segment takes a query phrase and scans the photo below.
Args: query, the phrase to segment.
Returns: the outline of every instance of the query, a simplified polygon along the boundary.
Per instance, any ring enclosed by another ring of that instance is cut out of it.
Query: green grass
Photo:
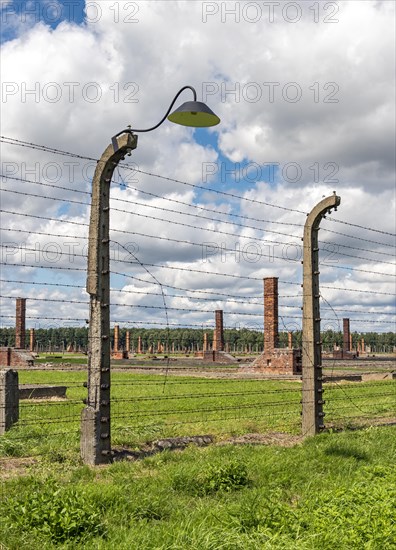
[[[264,433],[272,431],[280,431],[299,435],[301,422],[301,383],[290,381],[260,380],[211,379],[153,375],[138,375],[129,371],[112,373],[112,445],[117,446],[137,447],[159,438],[176,436],[212,434],[217,440],[252,432]],[[0,437],[0,456],[29,456],[51,453],[55,456],[61,455],[78,457],[79,447],[80,417],[87,391],[83,386],[86,376],[85,371],[69,371],[25,370],[19,372],[19,383],[34,383],[67,385],[67,399],[62,401],[24,400],[20,401],[20,421],[4,436]],[[393,380],[376,382],[341,384],[337,383],[325,384],[325,424],[334,427],[352,425],[368,419],[395,417],[396,385]]]
[[[68,457],[60,463],[44,455],[21,476],[3,480],[1,495],[0,541],[7,550],[67,548],[90,550],[118,549],[179,550],[243,550],[247,549],[346,550],[391,550],[396,538],[396,473],[394,467],[396,451],[396,429],[392,427],[373,427],[351,432],[321,434],[295,447],[285,448],[274,446],[230,446],[200,448],[190,447],[182,452],[166,452],[135,462],[119,462],[106,467],[89,468]]]
[[[337,383],[331,382],[325,385],[326,390],[324,395],[326,400],[324,407],[326,414],[326,422],[340,427],[349,425],[353,425],[355,421],[361,421],[373,419],[385,419],[390,418],[394,420],[396,415],[396,385],[395,381],[390,380],[388,381],[381,381],[349,383]]]
[[[157,438],[208,433],[218,437],[254,432],[283,429],[298,434],[300,422],[300,383],[247,380],[218,380],[150,375],[140,375],[129,372],[115,372],[112,376],[112,445],[138,446]],[[66,401],[20,401],[20,421],[0,441],[0,455],[27,456],[63,447],[67,439],[67,452],[78,452],[80,417],[87,391],[83,386],[86,376],[86,372],[58,371],[19,371],[20,383],[34,383],[68,385]]]

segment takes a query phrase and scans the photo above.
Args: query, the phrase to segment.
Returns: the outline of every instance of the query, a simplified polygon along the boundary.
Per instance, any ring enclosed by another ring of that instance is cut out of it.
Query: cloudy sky
[[[156,131],[140,134],[138,148],[116,169],[111,187],[112,321],[125,326],[166,326],[163,291],[170,325],[212,327],[215,309],[224,309],[226,327],[262,327],[262,277],[279,277],[281,330],[293,330],[301,327],[301,238],[307,213],[323,198],[337,191],[342,205],[320,224],[322,328],[341,329],[343,316],[351,318],[351,331],[395,331],[395,112],[395,9],[393,1],[293,2],[108,1],[56,0],[27,1],[1,0],[2,37],[1,50],[1,130],[2,326],[14,325],[15,296],[28,296],[28,326],[83,325],[88,313],[85,279],[91,181],[96,162],[115,133],[127,127],[148,128],[159,122],[179,89],[190,84],[222,121],[211,129],[191,129],[165,122]],[[188,89],[179,97],[177,105],[193,98]]]

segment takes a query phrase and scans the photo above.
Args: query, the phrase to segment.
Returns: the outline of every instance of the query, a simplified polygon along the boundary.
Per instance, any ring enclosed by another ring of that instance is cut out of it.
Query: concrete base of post
[[[2,369],[0,372],[0,435],[2,435],[11,428],[11,426],[17,422],[19,418],[19,395],[18,372],[10,369]]]
[[[81,415],[81,430],[80,447],[81,457],[84,463],[92,466],[102,464],[107,464],[112,462],[112,453],[109,445],[110,441],[110,434],[103,434],[101,427],[101,412],[94,409],[88,406],[89,407],[84,408]],[[107,435],[107,437],[103,437],[103,435]]]

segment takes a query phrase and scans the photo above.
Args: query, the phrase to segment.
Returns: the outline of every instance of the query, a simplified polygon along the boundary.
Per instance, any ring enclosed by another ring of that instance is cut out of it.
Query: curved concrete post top
[[[326,213],[330,213],[332,208],[336,208],[340,205],[341,201],[341,197],[334,192],[334,194],[324,199],[317,204],[308,215],[305,224],[304,228],[304,232],[311,229],[317,229],[321,220]]]
[[[107,146],[97,164],[93,178],[92,187],[91,208],[88,241],[89,248],[88,253],[87,282],[86,288],[88,293],[92,295],[97,295],[99,291],[100,273],[99,264],[104,245],[108,250],[109,235],[108,220],[105,229],[103,223],[104,218],[102,214],[109,209],[109,189],[114,170],[120,161],[124,159],[125,155],[136,149],[137,145],[138,136],[131,133],[124,133],[117,138],[118,148],[115,152],[113,143]]]

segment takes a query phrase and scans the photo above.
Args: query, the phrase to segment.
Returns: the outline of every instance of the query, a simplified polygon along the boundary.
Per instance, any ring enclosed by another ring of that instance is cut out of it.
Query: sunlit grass
[[[118,462],[105,467],[91,468],[82,465],[66,454],[47,454],[19,476],[3,479],[1,495],[0,539],[9,550],[68,548],[89,550],[122,549],[224,550],[267,549],[327,550],[340,549],[392,550],[396,534],[395,513],[396,491],[396,476],[394,467],[396,448],[396,427],[373,428],[350,432],[322,434],[293,447],[265,446],[212,446],[205,448],[190,447],[182,452],[166,452],[134,462]],[[78,530],[73,527],[73,518],[77,518]],[[63,510],[57,505],[64,502]],[[79,516],[85,520],[78,524]]]
[[[301,383],[292,381],[264,380],[216,379],[137,374],[130,371],[124,372],[117,371],[112,373],[112,388],[111,425],[113,446],[139,447],[158,438],[210,434],[217,440],[248,433],[284,432],[299,435],[301,428]],[[20,400],[20,420],[5,436],[0,437],[0,456],[26,456],[43,454],[66,444],[68,454],[79,455],[80,416],[88,390],[82,385],[86,380],[86,371],[22,370],[18,373],[20,383],[67,385],[67,399],[37,400]],[[325,423],[331,427],[342,427],[377,419],[388,419],[396,417],[396,385],[394,381],[358,383],[325,383]]]

